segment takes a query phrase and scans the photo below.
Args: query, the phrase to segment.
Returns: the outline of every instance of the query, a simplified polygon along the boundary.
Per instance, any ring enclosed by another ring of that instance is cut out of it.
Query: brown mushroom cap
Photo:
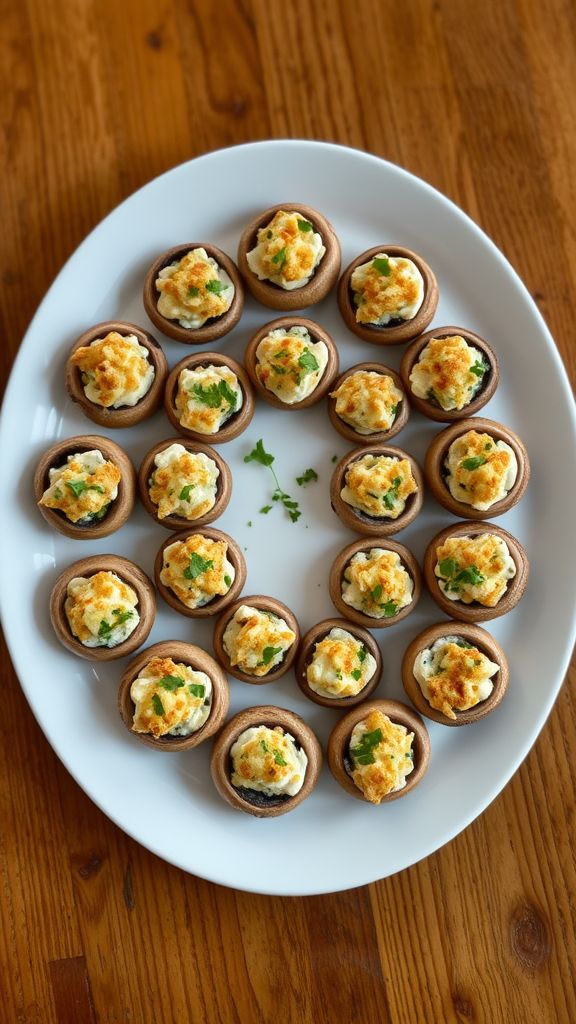
[[[171,531],[190,530],[197,532],[199,528],[212,522],[222,514],[229,503],[232,491],[232,476],[228,465],[219,453],[208,445],[196,443],[180,436],[169,438],[155,444],[145,455],[138,471],[138,485],[141,502],[146,510],[158,524]],[[160,520],[157,515],[158,507],[150,500],[148,481],[154,469],[154,459],[157,454],[175,443],[180,444],[190,452],[200,452],[205,454],[215,462],[220,471],[216,487],[216,500],[214,506],[207,513],[195,520],[190,520],[178,515],[173,514]]]
[[[430,742],[426,726],[420,717],[410,708],[401,702],[390,700],[372,700],[356,706],[340,719],[329,737],[327,752],[328,765],[335,779],[348,794],[358,799],[368,802],[360,789],[355,785],[346,767],[351,736],[355,727],[374,710],[378,710],[389,717],[392,722],[403,726],[414,733],[413,747],[414,755],[414,769],[407,777],[405,786],[400,790],[390,793],[382,799],[381,803],[387,803],[404,796],[420,782],[427,770],[430,756]]]
[[[428,487],[438,502],[451,513],[462,518],[477,520],[491,519],[503,514],[519,502],[525,491],[530,477],[530,466],[527,451],[521,439],[509,428],[493,420],[477,417],[456,421],[435,436],[426,453],[424,465],[424,473]],[[444,461],[451,445],[456,439],[470,430],[487,433],[496,440],[506,442],[514,451],[519,466],[516,481],[505,497],[491,505],[489,509],[482,511],[455,499],[450,492],[445,480],[444,469]]]
[[[244,304],[244,288],[238,269],[232,259],[216,246],[205,242],[191,242],[180,244],[171,248],[159,256],[146,273],[143,290],[143,303],[147,314],[152,322],[162,333],[176,341],[191,345],[209,343],[229,333],[240,319]],[[160,294],[155,283],[160,271],[171,264],[181,259],[188,253],[196,248],[203,248],[209,257],[213,258],[228,275],[232,281],[235,291],[230,308],[222,315],[211,319],[203,326],[195,329],[182,327],[178,320],[170,320],[159,313],[157,304]]]
[[[340,311],[346,325],[352,332],[365,341],[380,345],[394,345],[410,341],[426,329],[433,317],[437,307],[439,295],[437,282],[434,273],[426,262],[418,255],[405,247],[389,244],[382,244],[365,251],[349,264],[342,274],[338,286],[337,298]],[[374,258],[380,253],[385,253],[389,256],[410,259],[420,271],[424,282],[424,298],[420,309],[412,319],[389,326],[371,326],[356,322],[356,309],[352,300],[351,277],[356,268]]]
[[[189,618],[205,618],[219,614],[235,600],[241,592],[246,582],[247,570],[246,563],[241,548],[231,536],[217,529],[205,528],[193,528],[166,539],[161,546],[156,556],[154,568],[155,584],[164,601],[177,612]],[[234,568],[235,574],[234,580],[227,593],[222,596],[217,596],[207,604],[194,609],[188,607],[182,603],[172,589],[164,584],[161,579],[164,552],[166,548],[175,543],[186,541],[188,537],[199,534],[215,541],[224,541],[228,546],[227,556]]]
[[[494,523],[468,522],[457,523],[439,532],[429,543],[424,556],[423,571],[425,581],[431,596],[438,606],[449,616],[467,622],[478,622],[491,620],[507,613],[521,600],[527,586],[529,573],[529,562],[524,548],[514,536]],[[516,567],[516,574],[508,583],[507,589],[494,607],[485,606],[476,601],[467,604],[459,600],[453,601],[447,598],[440,588],[434,571],[437,563],[437,549],[450,537],[474,537],[486,533],[493,534],[505,541]]]
[[[221,797],[233,807],[257,817],[276,817],[294,809],[307,798],[317,783],[322,763],[322,750],[319,742],[312,730],[298,715],[289,710],[272,706],[250,707],[234,716],[224,727],[214,744],[211,762],[211,772],[214,783]],[[231,770],[230,752],[234,743],[246,729],[262,725],[272,728],[280,727],[292,735],[298,744],[306,753],[308,760],[303,786],[296,795],[285,797],[266,797],[262,794],[256,794],[254,803],[232,785],[230,780]]]
[[[368,539],[362,539],[347,546],[338,554],[331,567],[329,578],[329,591],[332,602],[341,615],[352,622],[370,629],[386,628],[394,625],[403,619],[415,609],[421,594],[421,576],[418,564],[412,553],[403,545],[383,535]],[[413,591],[411,603],[399,611],[395,616],[388,618],[376,618],[369,616],[346,604],[342,597],[342,581],[344,572],[354,555],[360,551],[366,551],[374,548],[379,548],[395,552],[399,555],[404,567],[413,580]]]
[[[132,653],[146,641],[153,625],[156,613],[156,599],[153,584],[143,571],[134,563],[125,558],[111,554],[99,554],[78,560],[64,570],[57,579],[50,596],[50,618],[57,637],[68,650],[84,659],[104,662],[118,659]],[[89,648],[85,646],[72,634],[65,611],[68,584],[74,577],[89,577],[100,571],[108,571],[114,573],[135,590],[138,597],[138,608],[140,620],[135,629],[127,639],[113,648],[99,647]]]
[[[300,629],[296,618],[291,610],[280,601],[274,598],[262,595],[247,595],[237,599],[226,607],[215,623],[213,638],[213,644],[216,657],[227,673],[242,681],[255,685],[261,685],[272,682],[280,678],[288,672],[296,658],[300,641]],[[242,671],[236,666],[231,666],[230,659],[224,647],[223,639],[226,628],[238,609],[244,605],[264,611],[268,611],[283,619],[295,634],[295,639],[292,645],[285,653],[283,659],[275,669],[264,676],[256,676]]]
[[[82,435],[61,440],[49,448],[42,456],[36,468],[34,476],[34,494],[38,509],[45,520],[59,532],[73,539],[82,540],[99,539],[116,531],[126,522],[132,511],[135,499],[136,477],[134,468],[128,455],[114,442],[100,435]],[[68,455],[86,452],[99,449],[106,460],[114,463],[121,472],[121,479],[118,485],[118,493],[105,516],[100,520],[84,525],[72,523],[61,511],[39,504],[45,491],[50,485],[49,470],[64,465]]]
[[[164,408],[172,426],[183,436],[201,443],[220,444],[231,440],[243,432],[253,419],[255,402],[253,390],[248,375],[242,366],[229,356],[214,352],[197,352],[182,359],[171,371],[166,382],[164,398]],[[204,433],[183,427],[178,416],[175,402],[180,374],[184,369],[192,370],[211,365],[228,367],[236,375],[243,394],[243,403],[240,409],[229,417],[216,433]]]
[[[65,367],[65,382],[69,397],[81,407],[86,416],[101,426],[108,428],[120,428],[132,426],[151,416],[161,403],[168,369],[166,358],[158,342],[150,333],[132,323],[121,321],[106,321],[89,328],[73,344]],[[148,350],[148,357],[155,370],[155,376],[147,393],[133,406],[127,406],[114,409],[101,406],[89,400],[85,394],[80,369],[71,363],[71,356],[76,350],[104,337],[110,332],[116,332],[123,336],[134,335],[140,344]]]
[[[244,359],[246,369],[252,383],[260,396],[273,407],[286,411],[297,410],[311,406],[321,400],[331,388],[339,368],[339,356],[337,348],[332,338],[327,331],[314,321],[298,316],[280,317],[264,325],[251,337],[246,349]],[[256,354],[259,344],[271,331],[279,329],[288,329],[297,326],[306,328],[313,342],[323,341],[328,351],[328,363],[316,387],[310,395],[298,402],[291,404],[283,401],[259,381],[256,370],[257,360]]]
[[[166,641],[155,644],[140,652],[136,658],[128,665],[121,678],[118,694],[118,709],[124,725],[135,738],[148,747],[163,751],[176,752],[193,748],[215,734],[222,725],[229,707],[229,686],[227,678],[221,668],[209,654],[195,645],[176,641]],[[212,684],[211,708],[207,719],[199,729],[187,736],[173,736],[167,735],[156,738],[149,734],[135,732],[132,727],[135,705],[130,696],[131,685],[145,666],[155,657],[162,658],[170,658],[175,662],[184,664],[209,676]]]
[[[341,260],[340,244],[334,229],[328,220],[316,210],[302,203],[279,203],[262,212],[250,222],[241,234],[238,247],[238,267],[247,287],[255,299],[269,308],[286,311],[294,311],[314,305],[323,299],[336,283],[340,272]],[[272,219],[277,212],[282,210],[288,212],[296,211],[313,224],[314,228],[322,237],[326,252],[307,284],[291,290],[287,290],[266,280],[259,280],[249,267],[246,254],[253,249],[257,243],[257,231]]]
[[[322,621],[310,628],[303,638],[299,650],[295,670],[296,679],[303,694],[314,702],[325,707],[337,709],[347,708],[366,700],[378,686],[382,672],[382,658],[379,646],[371,634],[365,629],[344,619],[331,618]],[[377,663],[372,676],[359,694],[343,698],[333,697],[317,693],[309,684],[307,677],[307,669],[313,658],[315,645],[323,640],[334,627],[345,630],[366,647]]]
[[[426,717],[443,725],[458,726],[470,724],[479,720],[494,710],[502,700],[507,689],[509,680],[508,662],[501,646],[487,631],[476,625],[454,621],[449,621],[430,626],[421,632],[409,645],[404,654],[401,669],[404,688],[408,696],[419,712]],[[451,719],[428,703],[413,672],[414,662],[421,651],[432,646],[436,641],[447,636],[455,636],[473,644],[492,661],[499,665],[500,669],[496,676],[492,677],[493,689],[489,697],[466,711],[455,711],[456,719]]]
[[[338,463],[333,472],[330,485],[331,506],[343,523],[355,532],[374,537],[389,537],[401,531],[414,520],[422,508],[424,489],[424,480],[420,469],[414,458],[407,451],[388,445],[370,445],[347,453]],[[384,456],[408,460],[418,490],[407,499],[404,511],[395,519],[373,517],[349,505],[341,496],[341,491],[345,484],[345,476],[350,465],[367,455]]]
[[[358,445],[369,446],[386,442],[401,431],[407,424],[410,413],[410,407],[402,379],[396,371],[382,364],[374,362],[361,362],[351,367],[339,376],[332,386],[332,392],[336,392],[347,378],[360,371],[375,372],[391,378],[396,386],[402,391],[403,395],[399,410],[390,429],[386,431],[376,431],[369,434],[360,433],[342,419],[336,412],[336,399],[329,395],[328,400],[328,412],[331,423],[340,435]]]
[[[412,405],[421,413],[431,419],[440,422],[454,422],[474,415],[487,404],[497,388],[500,374],[498,359],[494,351],[486,341],[470,330],[455,326],[448,326],[431,330],[415,339],[404,352],[400,367],[400,372],[405,390]],[[446,411],[428,400],[420,398],[413,393],[409,376],[427,344],[434,339],[440,339],[459,335],[468,344],[479,350],[483,355],[489,367],[483,377],[481,386],[472,399],[462,410]]]

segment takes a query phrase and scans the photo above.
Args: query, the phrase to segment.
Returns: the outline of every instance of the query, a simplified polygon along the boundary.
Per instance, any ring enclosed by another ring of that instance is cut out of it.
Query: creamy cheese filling
[[[490,434],[469,430],[454,441],[449,447],[445,465],[447,471],[446,482],[452,496],[457,500],[481,511],[486,511],[494,504],[504,498],[513,487],[517,479],[518,467],[514,451],[506,442],[494,439]]]
[[[356,553],[346,567],[342,579],[342,598],[345,603],[359,611],[373,618],[391,618],[412,602],[414,585],[411,577],[403,565],[399,555],[395,552],[381,548],[374,548]]]
[[[220,471],[214,460],[202,452],[190,452],[180,443],[174,443],[156,455],[154,461],[156,468],[149,479],[149,495],[151,502],[158,507],[157,515],[160,520],[171,515],[177,515],[193,522],[210,511],[216,503],[217,483]]]
[[[446,411],[461,410],[468,404],[481,388],[489,366],[480,350],[469,344],[460,335],[431,339],[422,351],[409,376],[412,392],[415,396],[429,401]]]
[[[340,493],[342,500],[352,507],[370,516],[395,520],[404,512],[408,498],[417,492],[418,488],[413,476],[410,463],[407,459],[378,455],[368,454],[351,462],[345,474],[345,484]]]
[[[292,404],[302,401],[313,393],[321,379],[328,363],[328,349],[323,341],[313,342],[307,329],[301,326],[295,326],[286,330],[281,328],[271,331],[257,346],[255,371],[259,382],[286,404]]]
[[[71,356],[71,361],[81,372],[85,395],[91,402],[106,408],[133,407],[144,397],[152,385],[155,375],[154,366],[150,363],[148,349],[140,344],[136,336],[132,335],[123,336],[114,331],[100,339],[96,339],[89,345],[78,348]]]
[[[495,607],[506,590],[509,582],[516,574],[516,566],[504,539],[488,532],[472,537],[457,537],[447,538],[445,542],[436,549],[436,564],[434,570],[440,590],[450,601],[461,601],[466,604],[476,602],[487,607]]]
[[[359,370],[344,379],[343,383],[329,396],[335,399],[335,411],[339,418],[352,427],[359,433],[365,435],[390,430],[398,414],[400,404],[404,397],[403,393],[395,384],[392,378],[386,374],[373,371]]]
[[[297,211],[278,211],[267,225],[258,230],[256,246],[246,254],[247,263],[251,271],[261,280],[266,280],[286,290],[300,288],[307,284],[326,252],[321,235],[314,230],[313,224]]]
[[[232,763],[231,785],[237,788],[244,788],[260,792],[268,796],[295,796],[301,789],[304,782],[308,761],[305,751],[297,745],[293,736],[278,726],[273,729],[263,725],[248,728],[240,735],[231,748],[230,754]]]
[[[106,461],[100,450],[92,450],[86,452],[70,454],[63,465],[49,469],[49,486],[44,492],[38,504],[63,512],[69,521],[78,525],[88,525],[104,518],[112,501],[116,500],[121,474],[119,469],[112,461]]]
[[[231,416],[240,410],[243,404],[243,393],[236,374],[228,366],[211,364],[190,369],[183,369],[179,375],[175,404],[180,424],[187,429],[206,434],[214,434],[228,421]]]
[[[324,638],[315,644],[313,656],[306,670],[306,679],[311,690],[324,697],[343,698],[358,695],[373,677],[377,666],[376,661],[364,644],[346,630],[335,626]]]
[[[410,732],[402,725],[393,723],[390,718],[379,710],[373,710],[367,717],[356,725],[352,732],[348,749],[352,764],[351,778],[368,801],[378,805],[384,797],[405,788],[406,778],[414,769],[412,746],[415,734]]]
[[[176,541],[163,550],[163,565],[160,575],[160,580],[165,586],[170,588],[182,603],[192,609],[204,606],[218,596],[223,596],[227,594],[235,578],[235,569],[227,557],[228,545],[225,541],[214,540],[199,534],[195,534],[182,541]]]
[[[447,636],[439,639],[430,647],[420,651],[414,662],[413,673],[424,697],[431,706],[453,720],[457,718],[456,711],[468,710],[489,697],[493,689],[491,679],[499,670],[499,666],[471,644],[458,636]]]
[[[268,611],[262,611],[253,607],[242,605],[237,610],[227,625],[223,635],[223,645],[233,667],[237,666],[242,672],[257,676],[264,676],[280,665],[286,653],[296,640],[296,635],[282,618]]]
[[[101,647],[113,648],[125,641],[135,630],[141,618],[137,610],[138,598],[136,592],[113,572],[101,571],[90,577],[75,577],[68,584],[64,609],[72,634],[87,648]]]
[[[235,290],[232,280],[222,267],[201,247],[192,250],[160,271],[155,283],[160,295],[157,305],[158,312],[167,319],[177,320],[182,327],[194,330],[203,326],[208,320],[219,317],[228,311],[234,298]]]
[[[409,259],[402,257],[393,257],[379,252],[374,258],[354,270],[351,277],[351,283],[356,311],[356,322],[374,326],[385,326],[396,321],[406,321],[414,318],[422,305],[424,298],[424,282],[418,267]]]
[[[212,698],[212,682],[206,673],[192,669],[189,665],[174,662],[171,658],[156,658],[143,667],[138,676],[131,685],[130,696],[135,706],[132,729],[136,732],[150,734],[156,738],[166,735],[184,737],[198,731],[205,723],[210,713]]]

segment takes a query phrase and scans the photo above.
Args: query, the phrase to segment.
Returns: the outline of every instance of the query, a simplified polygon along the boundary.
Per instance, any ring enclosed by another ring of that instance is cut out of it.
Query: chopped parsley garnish
[[[319,364],[313,353],[306,347],[298,359],[298,364],[302,371],[302,376],[304,376],[319,369]]]
[[[203,684],[195,683],[191,683],[188,687],[189,693],[193,696],[200,698],[203,698],[205,694],[205,687]]]
[[[398,608],[397,603],[392,600],[390,600],[380,605],[384,612],[384,618],[392,617],[397,614]]]
[[[297,222],[299,230],[303,232],[309,232],[313,230],[313,226],[308,220],[298,219]]]
[[[152,696],[152,704],[156,715],[160,716],[164,716],[165,712],[160,696],[156,692]]]
[[[317,473],[313,468],[309,468],[304,471],[303,475],[296,478],[296,480],[299,486],[302,486],[309,482],[313,481],[317,481],[319,478]]]
[[[336,463],[338,460],[338,454],[337,456],[336,454],[332,456],[331,461],[332,463]]]
[[[261,740],[260,743],[261,749],[262,749],[264,753],[269,753],[269,748],[265,740]]]
[[[269,646],[264,648],[262,658],[262,665],[269,665],[277,654],[282,652],[282,647],[277,647]]]
[[[482,360],[477,360],[470,368],[470,372],[479,378],[481,378],[484,374],[490,367]]]
[[[370,595],[374,603],[378,603],[382,595],[383,589],[382,584],[378,584],[370,591]]]
[[[277,364],[271,363],[271,369],[279,375],[286,375],[287,371],[287,367]]]
[[[267,514],[272,510],[273,506],[271,505],[265,505],[258,511],[262,514]]]
[[[288,765],[286,761],[280,752],[276,749],[272,750],[274,760],[276,764],[283,767]]]
[[[358,660],[362,663],[364,662],[367,656],[367,651],[365,647],[361,646],[357,653]]]
[[[442,577],[449,578],[453,577],[455,575],[458,565],[455,559],[451,558],[445,558],[440,561],[439,565],[439,569]]]
[[[229,287],[227,284],[222,282],[218,279],[214,279],[206,283],[205,289],[209,292],[218,295]]]
[[[194,286],[189,286],[188,289],[188,296],[192,298],[192,297],[196,297],[199,295],[200,291],[198,287]]]
[[[195,488],[195,484],[184,485],[179,495],[179,500],[181,501],[188,502],[190,499],[190,495],[191,491]]]
[[[244,457],[244,462],[247,463],[254,461],[270,469],[276,484],[276,488],[272,495],[272,501],[281,503],[287,511],[292,522],[296,522],[300,518],[299,503],[291,498],[290,495],[283,491],[271,463],[275,462],[275,457],[264,449],[263,442],[260,438],[255,447],[249,454]],[[264,506],[261,511],[264,515],[270,510],[271,506]]]
[[[277,265],[279,271],[281,271],[287,258],[287,247],[285,246],[278,252],[272,257],[272,262]]]
[[[372,263],[372,267],[376,270],[382,275],[387,277],[391,275],[391,270],[390,263],[388,257],[378,258],[378,257],[373,259]]]
[[[283,358],[289,356],[289,353],[287,349],[281,349],[281,350],[275,353],[274,358],[278,359]]]
[[[184,569],[183,575],[186,579],[193,580],[207,571],[214,568],[214,564],[213,560],[202,558],[197,552],[193,552],[190,557],[190,565]]]
[[[66,485],[72,492],[77,499],[81,494],[88,490],[94,490],[101,494],[105,494],[105,489],[101,486],[97,484],[88,484],[82,480],[76,481],[66,481]]]
[[[268,230],[266,236],[269,241],[273,236],[273,232],[270,230]]]
[[[491,450],[492,446],[492,444],[491,442],[487,442],[484,446],[484,450],[486,451]]]
[[[112,614],[114,618],[112,625],[106,620],[101,620],[98,632],[98,636],[102,638],[108,638],[113,630],[133,617],[134,613],[132,610],[123,611],[119,608],[113,610]]]
[[[463,639],[459,637],[454,639],[455,644],[459,647],[465,649],[472,649],[472,645],[467,642]]]
[[[205,388],[200,384],[195,384],[192,388],[192,393],[201,403],[206,405],[210,408],[217,408],[221,406],[224,401],[233,412],[237,405],[237,396],[225,380],[221,380],[217,383],[213,383]]]
[[[391,414],[394,418],[396,416],[399,408],[399,403],[395,404],[396,405],[391,406],[390,411]]]
[[[466,458],[467,459],[462,460],[461,465],[465,470],[472,471],[478,468],[487,462],[486,456],[480,455]]]
[[[485,581],[485,577],[474,564],[460,570],[457,561],[451,558],[441,560],[439,567],[441,576],[447,580],[446,590],[454,592],[458,592],[463,584],[467,584],[475,586]]]
[[[357,669],[356,669],[351,672],[352,677],[357,681],[360,680],[361,676],[361,670]]]
[[[383,740],[383,734],[379,728],[371,732],[366,732],[362,737],[360,742],[357,747],[350,748],[350,753],[359,764],[364,765],[375,763],[375,758],[372,750]]]
[[[393,510],[396,502],[398,499],[398,489],[402,482],[401,477],[394,477],[391,488],[383,495],[382,499],[385,505],[388,510]]]
[[[185,681],[181,677],[172,675],[165,675],[158,681],[158,685],[170,692],[173,692],[181,688],[185,685]]]
[[[224,577],[225,586],[230,587],[232,583],[232,580],[230,576],[226,574]]]

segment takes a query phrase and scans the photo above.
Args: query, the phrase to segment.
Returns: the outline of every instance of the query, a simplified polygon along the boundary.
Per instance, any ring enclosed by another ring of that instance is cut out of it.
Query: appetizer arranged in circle
[[[293,316],[280,318],[264,325],[257,331],[248,344],[245,355],[245,365],[251,380],[261,396],[270,404],[281,409],[300,409],[314,404],[327,394],[338,371],[339,363],[338,351],[330,335],[314,321],[304,318]]]
[[[402,670],[403,683],[407,694],[420,713],[439,723],[454,726],[469,724],[480,719],[495,709],[507,690],[509,675],[507,660],[501,647],[490,634],[480,627],[455,621],[428,627],[411,642],[403,657]]]
[[[213,658],[197,646],[177,641],[169,641],[156,644],[141,652],[125,671],[121,680],[118,693],[118,706],[121,717],[128,730],[142,743],[155,749],[175,752],[195,747],[215,733],[223,723],[229,704],[229,687],[225,674]]]
[[[189,529],[192,523],[202,525],[212,522],[224,511],[230,499],[232,484],[230,471],[226,463],[216,451],[208,446],[177,438],[159,442],[145,456],[141,464],[138,475],[140,497],[145,508],[154,519],[169,530]]]
[[[251,421],[254,411],[254,397],[251,384],[244,369],[232,358],[218,353],[203,352],[184,358],[174,367],[167,379],[164,402],[167,415],[174,428],[186,437],[201,441],[208,437],[212,443],[225,443],[244,431]]]
[[[243,286],[235,264],[221,249],[206,243],[191,242],[175,246],[157,258],[146,274],[144,285],[143,300],[146,313],[157,328],[174,340],[188,344],[202,344],[224,336],[236,325],[242,312],[244,301]]]
[[[422,332],[432,320],[438,301],[438,286],[432,270],[422,258],[410,250],[394,245],[372,247],[356,258],[343,273],[338,286],[338,302],[341,314],[348,328],[365,341],[382,345],[402,343],[412,339]]]
[[[155,591],[151,581],[135,564],[119,556],[104,554],[79,560],[69,567],[58,577],[50,598],[50,612],[52,624],[58,638],[70,651],[85,658],[95,660],[112,660],[131,653],[145,641],[153,625],[156,609]]]
[[[431,595],[440,608],[450,616],[470,622],[484,621],[501,616],[511,610],[522,597],[528,582],[529,564],[523,547],[511,534],[494,524],[464,522],[445,529],[435,536],[429,544],[424,557],[424,575]]]
[[[376,444],[386,441],[401,431],[408,421],[410,411],[399,375],[382,364],[366,362],[355,365],[346,371],[337,379],[329,396],[328,410],[331,423],[342,436],[358,444]]]
[[[85,332],[74,344],[66,364],[65,381],[67,390],[72,400],[79,404],[85,414],[100,425],[112,428],[132,426],[153,414],[161,401],[167,370],[167,362],[162,350],[152,335],[131,323],[115,321],[101,323]]]
[[[383,628],[395,624],[413,611],[419,598],[421,589],[420,572],[416,561],[410,551],[401,544],[383,537],[373,539],[374,546],[370,546],[365,539],[349,545],[337,556],[330,571],[329,586],[331,600],[341,614],[356,623],[371,628]]]
[[[216,739],[211,760],[211,772],[214,783],[221,796],[235,808],[258,817],[275,817],[294,809],[308,796],[316,784],[322,764],[322,752],[318,740],[308,725],[296,713],[269,705],[245,709],[230,720]]]
[[[454,421],[476,413],[486,404],[495,392],[499,378],[499,365],[494,351],[482,338],[470,331],[451,326],[430,331],[416,339],[403,354],[400,371],[404,385],[412,403],[423,414],[436,421]]]
[[[278,679],[288,671],[296,657],[300,636],[297,620],[291,611],[281,601],[260,595],[240,598],[227,607],[215,624],[213,643],[216,655],[226,671],[243,681],[255,684],[262,684]]]
[[[261,213],[243,230],[238,247],[238,266],[248,288],[254,297],[264,305],[278,310],[296,310],[315,304],[325,297],[337,281],[340,270],[340,246],[333,228],[320,213],[302,204],[279,204]]]
[[[453,424],[442,431],[435,437],[426,454],[425,471],[428,484],[437,500],[450,511],[465,518],[484,519],[503,514],[520,500],[528,483],[530,471],[526,449],[518,437],[509,429],[494,421],[478,418],[471,418]]]
[[[179,534],[176,540],[170,538],[163,543],[157,555],[154,569],[156,586],[164,599],[172,608],[184,615],[194,618],[211,616],[219,613],[239,595],[246,581],[246,564],[239,545],[229,536],[221,531],[204,527],[201,532],[191,531]]]
[[[95,539],[111,534],[125,523],[132,511],[135,493],[135,473],[130,459],[118,445],[104,437],[93,435],[84,435],[63,440],[52,446],[40,459],[34,477],[34,491],[39,510],[48,523],[60,532],[74,539]]]
[[[328,743],[328,764],[336,780],[349,795],[374,804],[389,802],[407,793],[421,780],[427,769],[430,755],[430,742],[425,725],[417,714],[400,702],[376,699],[357,706],[341,718],[331,734]]]
[[[295,672],[300,689],[309,699],[323,706],[336,708],[352,706],[370,695],[379,683],[382,670],[382,659],[378,645],[368,631],[343,619],[329,619],[321,622],[310,629],[303,638],[298,655]]]
[[[421,510],[423,498],[423,482],[420,470],[412,456],[398,448],[380,445],[369,449],[359,448],[347,454],[336,466],[332,477],[330,490],[332,507],[341,520],[353,530],[368,535],[388,536],[398,532],[411,523]]]

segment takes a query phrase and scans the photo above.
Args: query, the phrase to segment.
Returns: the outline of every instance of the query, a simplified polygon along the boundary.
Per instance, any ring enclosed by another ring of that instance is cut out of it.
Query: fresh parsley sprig
[[[264,448],[262,439],[259,439],[256,445],[250,453],[244,457],[244,463],[256,462],[270,469],[276,484],[276,487],[272,495],[272,501],[281,503],[287,511],[292,522],[297,522],[301,515],[299,508],[299,503],[291,498],[281,487],[277,476],[272,465],[276,458],[270,453],[266,452]],[[260,510],[263,514],[267,514],[273,506],[267,505]]]

